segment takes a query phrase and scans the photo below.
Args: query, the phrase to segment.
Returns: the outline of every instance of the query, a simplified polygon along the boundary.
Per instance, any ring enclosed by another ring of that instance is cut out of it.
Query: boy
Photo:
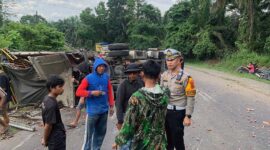
[[[63,87],[64,85],[64,80],[60,77],[56,75],[53,75],[48,78],[47,85],[46,85],[49,92],[49,93],[44,99],[42,103],[42,117],[44,125],[44,135],[42,139],[42,145],[47,146],[49,150],[65,150],[66,148],[66,132],[62,121],[60,112],[58,104],[56,99],[58,95],[61,95],[64,91]]]

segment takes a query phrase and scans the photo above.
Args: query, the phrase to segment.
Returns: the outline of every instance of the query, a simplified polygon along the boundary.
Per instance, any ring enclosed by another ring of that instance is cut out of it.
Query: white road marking
[[[213,102],[217,102],[217,100],[212,97],[208,94],[207,93],[200,90],[198,90],[198,94],[205,100],[209,102],[209,100]]]
[[[33,133],[31,134],[27,137],[20,143],[15,147],[11,150],[15,150],[20,147],[34,135],[36,134]]]

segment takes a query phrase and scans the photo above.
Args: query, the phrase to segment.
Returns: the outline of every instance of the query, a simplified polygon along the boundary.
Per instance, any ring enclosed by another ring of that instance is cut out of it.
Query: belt
[[[184,107],[173,105],[168,104],[167,109],[170,110],[185,110],[187,108]]]

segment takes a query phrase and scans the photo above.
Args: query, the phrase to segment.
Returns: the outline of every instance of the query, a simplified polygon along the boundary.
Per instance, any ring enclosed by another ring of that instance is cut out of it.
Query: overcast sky
[[[104,1],[107,2],[107,0],[14,0],[14,5],[13,3],[11,9],[12,7],[11,13],[17,15],[11,19],[15,20],[19,20],[21,16],[29,14],[31,15],[35,14],[36,11],[42,16],[46,18],[46,19],[50,21],[54,21],[72,16],[79,15],[81,11],[87,7],[93,8],[97,6],[97,5],[100,1]],[[161,10],[162,14],[166,11],[174,4],[176,0],[147,0],[145,1],[157,7]]]

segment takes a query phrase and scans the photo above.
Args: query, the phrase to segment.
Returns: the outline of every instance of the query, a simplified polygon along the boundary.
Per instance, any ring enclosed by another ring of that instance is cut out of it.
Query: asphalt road
[[[263,121],[270,120],[270,84],[263,83],[248,79],[244,79],[216,71],[205,69],[201,69],[193,67],[188,67],[186,70],[193,76],[198,90],[196,97],[196,101],[195,110],[192,118],[193,120],[193,125],[185,129],[185,141],[187,150],[270,150],[270,126],[263,124]],[[41,146],[40,142],[42,131],[42,127],[37,127],[38,131],[34,132],[21,131],[15,134],[14,137],[7,140],[0,141],[0,150],[44,150],[45,148]],[[76,129],[67,129],[67,150],[76,150],[80,149],[83,142],[84,128],[83,119]],[[110,150],[117,132],[115,125],[116,122],[115,117],[108,118],[108,123],[107,134],[102,147],[103,150]],[[61,109],[63,121],[67,125],[74,115],[74,109]]]

